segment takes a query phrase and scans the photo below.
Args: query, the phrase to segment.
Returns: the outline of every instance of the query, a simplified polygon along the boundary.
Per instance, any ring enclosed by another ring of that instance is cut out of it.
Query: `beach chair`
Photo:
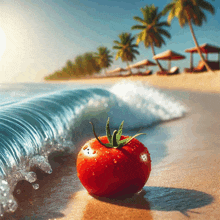
[[[164,69],[163,71],[157,71],[156,74],[159,75],[167,75],[168,71],[169,70]]]
[[[179,71],[179,67],[175,66],[171,68],[167,73],[167,75],[173,75],[181,73]]]
[[[141,74],[143,75],[141,76],[146,76],[154,74],[153,73],[153,71],[151,70],[147,70]]]
[[[189,68],[185,68],[184,71],[187,73],[195,73],[207,71],[207,69],[206,69],[205,65],[202,60],[200,60],[197,66],[198,67],[191,68],[193,69]]]

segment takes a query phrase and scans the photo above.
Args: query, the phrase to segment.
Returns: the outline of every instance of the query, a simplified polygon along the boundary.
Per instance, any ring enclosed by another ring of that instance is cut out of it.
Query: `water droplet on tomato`
[[[113,162],[116,164],[117,162],[114,158]]]
[[[108,150],[107,152],[106,150],[105,153],[109,154]]]
[[[143,154],[140,156],[141,160],[141,161],[146,162],[147,162],[148,159],[147,154]]]
[[[95,174],[93,171],[92,175],[94,176]]]

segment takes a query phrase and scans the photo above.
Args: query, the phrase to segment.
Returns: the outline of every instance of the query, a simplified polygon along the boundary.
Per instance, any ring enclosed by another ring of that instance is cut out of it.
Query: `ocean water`
[[[148,85],[144,85],[140,82],[133,82],[128,81],[121,81],[113,85],[60,84],[28,83],[12,84],[0,84],[0,215],[3,216],[5,212],[14,212],[18,206],[16,201],[13,196],[13,192],[18,182],[22,180],[29,181],[35,190],[40,187],[36,182],[38,177],[32,168],[36,167],[49,174],[53,172],[47,157],[54,152],[64,152],[70,154],[77,151],[80,143],[92,137],[92,131],[90,121],[95,125],[96,130],[99,135],[103,135],[107,118],[110,117],[110,125],[112,129],[117,128],[124,119],[124,134],[133,134],[140,130],[148,128],[149,134],[154,125],[160,123],[178,118],[183,117],[187,111],[186,107],[173,97],[167,93],[163,92]]]

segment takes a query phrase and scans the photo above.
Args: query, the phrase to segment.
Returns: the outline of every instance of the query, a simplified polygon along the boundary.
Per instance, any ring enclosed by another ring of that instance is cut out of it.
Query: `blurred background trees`
[[[113,56],[110,54],[110,50],[109,50],[105,47],[101,47],[97,48],[98,52],[88,52],[82,55],[77,55],[74,61],[68,60],[63,68],[45,77],[45,80],[63,80],[75,78],[80,78],[93,75],[94,74],[100,74],[102,69],[106,70],[106,68],[110,67],[113,61],[112,60]]]

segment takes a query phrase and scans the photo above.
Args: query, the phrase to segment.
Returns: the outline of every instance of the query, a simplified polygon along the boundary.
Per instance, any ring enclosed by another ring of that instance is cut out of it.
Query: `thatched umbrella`
[[[123,72],[127,71],[127,70],[119,67],[115,69],[106,73],[109,75],[110,73],[110,75]]]
[[[153,66],[157,65],[153,62],[147,59],[140,61],[126,68],[128,70],[132,68],[135,68],[139,70],[139,68],[143,68],[146,67],[147,68],[149,66]]]
[[[153,62],[147,59],[144,60],[139,62],[137,62],[137,63],[130,66],[130,68],[142,68],[148,66],[153,66],[157,65]]]
[[[161,53],[154,56],[153,59],[167,60],[169,61],[168,64],[168,68],[170,71],[171,67],[171,60],[176,60],[185,59],[185,56],[175,52],[171,50],[167,50],[167,51]]]

